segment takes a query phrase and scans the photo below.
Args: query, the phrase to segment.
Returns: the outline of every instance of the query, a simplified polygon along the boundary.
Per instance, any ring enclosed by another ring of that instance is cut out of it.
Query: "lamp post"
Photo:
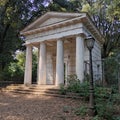
[[[96,115],[95,114],[95,109],[94,96],[94,90],[93,77],[93,72],[92,59],[92,50],[94,46],[95,40],[93,37],[89,36],[84,40],[86,41],[86,45],[89,51],[89,55],[90,65],[90,92],[89,90],[90,94],[89,98],[90,96],[89,100],[90,104],[89,102],[90,106],[90,109],[89,114],[92,116]]]

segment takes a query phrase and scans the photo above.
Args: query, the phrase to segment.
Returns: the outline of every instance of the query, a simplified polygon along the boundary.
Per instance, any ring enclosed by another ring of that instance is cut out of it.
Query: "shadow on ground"
[[[74,112],[74,109],[81,106],[82,105],[87,103],[80,102],[80,100],[75,99],[77,100],[72,99],[55,97],[45,96],[29,95],[25,95],[9,93],[1,93],[0,96],[0,120],[86,120],[79,117],[81,116],[76,116]]]

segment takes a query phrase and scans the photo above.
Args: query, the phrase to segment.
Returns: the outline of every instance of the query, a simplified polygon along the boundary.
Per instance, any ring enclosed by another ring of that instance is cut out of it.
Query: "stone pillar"
[[[82,37],[80,36],[76,36],[76,74],[78,78],[81,82],[83,82],[84,76],[84,41]]]
[[[39,58],[40,54],[40,46],[38,47],[38,51],[37,64],[37,81],[36,81],[38,84],[39,72],[39,64],[40,58],[39,60],[40,56]]]
[[[32,82],[32,46],[30,45],[25,46],[27,47],[26,50],[26,58],[25,69],[24,82],[25,85],[30,85]]]
[[[61,40],[57,40],[57,49],[56,62],[56,86],[61,85],[59,84],[64,83],[64,50],[63,41]]]
[[[40,84],[45,85],[46,83],[46,44],[42,42],[41,44],[40,42],[40,48],[39,55],[39,59],[38,64],[39,62],[38,69],[38,84]]]

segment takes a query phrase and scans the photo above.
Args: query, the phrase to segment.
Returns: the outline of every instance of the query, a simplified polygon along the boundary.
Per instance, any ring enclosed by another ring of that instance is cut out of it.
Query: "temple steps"
[[[59,88],[52,85],[31,85],[27,86],[23,85],[11,85],[7,86],[7,87],[2,89],[2,91],[7,92],[19,93],[24,94],[33,94],[37,95],[46,94],[59,94]]]
[[[53,85],[32,85],[26,86],[21,84],[18,84],[14,85],[10,85],[5,88],[1,88],[3,89],[0,91],[5,92],[11,92],[15,94],[19,94],[34,95],[40,95],[51,96],[55,97],[70,98],[81,98],[79,95],[71,93],[67,93],[66,95],[62,95],[60,91],[60,87],[57,87]]]

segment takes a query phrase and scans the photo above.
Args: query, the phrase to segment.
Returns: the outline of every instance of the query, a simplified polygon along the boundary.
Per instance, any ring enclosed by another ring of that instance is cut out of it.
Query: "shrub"
[[[97,114],[95,117],[94,116],[92,120],[101,120],[101,119]]]
[[[68,82],[67,91],[76,93],[80,93],[78,94],[86,99],[85,100],[87,99],[88,101],[89,95],[89,85],[88,81],[84,81],[83,83],[80,83],[80,81],[77,77],[76,75],[69,75],[67,78]]]
[[[76,109],[75,110],[75,114],[78,115],[85,116],[87,114],[88,108],[86,106],[82,106]]]
[[[116,119],[117,120],[119,120],[119,117],[115,118],[114,116],[115,112],[115,108],[114,104],[115,104],[119,105],[120,103],[120,95],[119,95],[117,90],[116,87],[108,88],[99,86],[95,86],[94,91],[95,89],[94,93],[95,97],[95,107],[97,114],[98,115],[94,117],[93,120],[115,120],[115,119],[116,118]],[[76,75],[70,75],[70,77],[69,75],[67,79],[68,81],[68,86],[66,87],[63,85],[61,88],[62,93],[65,94],[67,93],[65,92],[70,92],[79,93],[79,95],[83,97],[86,101],[86,98],[88,101],[89,97],[89,82],[87,81],[82,82],[84,83],[80,83],[80,79],[79,81]],[[80,115],[82,116],[86,115],[88,111],[87,108],[88,107],[83,106],[82,107],[75,109],[75,113],[76,115]]]
[[[80,84],[80,93],[79,91],[80,96],[82,96],[86,98],[90,97],[89,96],[89,83],[86,81]]]
[[[80,81],[77,77],[76,75],[69,75],[67,78],[68,83],[67,88],[68,91],[71,92],[79,93],[80,91]]]
[[[111,98],[112,102],[118,105],[120,104],[120,94],[116,94],[118,93],[114,94],[113,94]]]
[[[108,88],[100,87],[95,87],[95,96],[96,98],[100,98],[104,99],[105,98],[109,98],[112,92],[112,89]]]
[[[108,120],[112,120],[113,113],[114,109],[113,108],[113,104],[110,102],[107,103],[102,101],[103,102],[98,101],[100,102],[96,104],[97,115],[102,119],[103,119],[103,118]]]
[[[62,85],[61,83],[60,88],[60,94],[65,95],[66,95],[66,89],[63,83]]]

